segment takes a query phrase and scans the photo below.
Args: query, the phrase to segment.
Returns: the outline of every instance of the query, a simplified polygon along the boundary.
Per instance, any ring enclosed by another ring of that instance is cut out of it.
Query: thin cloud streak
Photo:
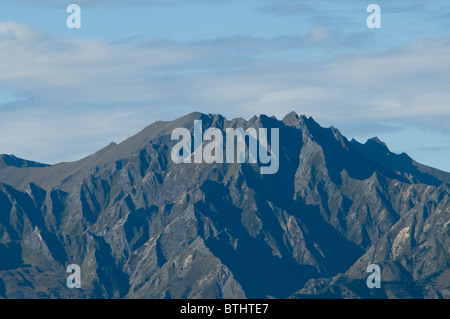
[[[0,106],[2,117],[0,121],[0,153],[29,154],[31,159],[42,160],[32,155],[40,152],[59,160],[71,143],[82,146],[83,142],[75,142],[74,136],[87,140],[94,135],[102,144],[131,135],[153,121],[167,116],[167,110],[176,117],[194,110],[210,113],[221,113],[228,117],[249,117],[263,113],[281,118],[291,110],[311,115],[323,123],[337,126],[360,122],[399,122],[417,124],[450,133],[449,120],[450,84],[446,79],[450,71],[450,38],[446,37],[417,41],[409,45],[383,52],[361,52],[338,56],[325,62],[321,60],[313,62],[293,53],[316,49],[305,42],[316,33],[316,40],[329,36],[326,30],[311,30],[303,36],[269,39],[240,36],[182,43],[168,40],[140,42],[108,43],[97,40],[63,40],[21,24],[0,22],[0,86],[27,100]],[[121,109],[127,111],[126,116],[114,117]],[[56,134],[61,130],[68,134]]]

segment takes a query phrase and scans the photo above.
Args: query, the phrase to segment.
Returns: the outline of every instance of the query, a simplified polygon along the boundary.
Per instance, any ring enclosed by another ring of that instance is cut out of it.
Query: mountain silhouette
[[[158,121],[119,144],[112,143],[94,154],[75,162],[46,165],[7,155],[0,156],[0,298],[450,298],[449,248],[450,244],[450,174],[418,163],[405,154],[394,154],[376,137],[363,144],[346,138],[335,127],[323,128],[311,118],[291,112],[281,120],[263,115],[246,120],[241,118],[229,120],[220,115],[192,113],[171,122]],[[182,127],[193,131],[194,120],[201,120],[204,128],[279,128],[279,170],[274,174],[260,174],[259,163],[173,163],[170,151],[177,141],[171,139],[172,130]],[[71,263],[81,266],[81,289],[66,288],[67,268]],[[381,268],[381,288],[368,289],[366,267],[377,263]]]

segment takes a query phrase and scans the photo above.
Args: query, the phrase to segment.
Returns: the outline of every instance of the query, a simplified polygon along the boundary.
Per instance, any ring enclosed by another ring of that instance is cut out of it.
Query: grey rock
[[[376,137],[363,144],[348,140],[335,128],[323,128],[312,119],[292,112],[281,121],[264,115],[247,120],[241,119],[228,120],[219,115],[194,113],[170,122],[156,122],[120,144],[111,144],[94,154],[78,161],[49,166],[4,155],[0,156],[0,298],[450,298],[449,258],[450,254],[450,174],[417,163],[405,154],[395,155]],[[185,127],[191,130],[195,119],[202,119],[204,128],[213,126],[223,130],[229,127],[276,127],[280,129],[280,169],[275,175],[260,175],[259,164],[173,164],[170,155],[173,144],[169,134],[177,127]],[[378,263],[382,270],[382,289],[368,289],[365,283],[367,265]],[[82,272],[82,289],[68,289],[65,285],[67,265],[79,264]]]

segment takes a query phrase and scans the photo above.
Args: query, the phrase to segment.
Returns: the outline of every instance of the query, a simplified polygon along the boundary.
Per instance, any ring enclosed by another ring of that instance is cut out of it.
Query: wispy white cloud
[[[258,11],[263,13],[283,16],[288,15],[311,15],[311,13],[315,13],[316,15],[333,17],[336,13],[340,14],[345,10],[336,10],[339,8],[349,11],[347,12],[360,10],[361,7],[366,8],[371,2],[357,2],[349,0],[321,0],[319,5],[316,0],[266,0],[259,3]],[[385,0],[379,0],[375,2],[385,9],[406,12],[416,12],[433,11],[436,5],[445,7],[445,1],[437,0],[421,1],[423,0],[399,0],[395,1]]]
[[[208,4],[212,5],[224,3],[229,3],[236,0],[76,0],[71,1],[81,6],[99,6],[103,7],[120,6],[177,6],[181,5],[204,4]],[[17,0],[15,1],[27,2],[36,4],[53,5],[61,5],[61,0]]]
[[[30,29],[27,25],[12,23],[0,23],[0,82],[7,88],[20,94],[31,98],[51,101],[51,103],[78,102],[103,103],[139,101],[148,101],[155,93],[151,87],[146,86],[142,78],[147,73],[190,61],[194,57],[199,59],[199,54],[194,54],[192,49],[186,48],[182,51],[163,48],[158,46],[139,47],[134,45],[120,44],[112,45],[98,41],[82,40],[64,40],[53,38],[48,34]]]
[[[446,37],[418,41],[407,46],[379,53],[355,53],[313,63],[296,53],[315,48],[306,41],[320,42],[331,35],[327,29],[312,29],[301,36],[269,39],[239,36],[184,43],[165,40],[141,42],[108,43],[97,40],[60,39],[33,29],[26,25],[13,23],[0,23],[0,87],[29,100],[0,105],[0,153],[10,153],[42,161],[67,160],[67,149],[71,150],[74,160],[80,153],[87,154],[114,140],[118,141],[138,131],[155,120],[174,118],[194,110],[210,113],[221,113],[228,117],[243,116],[265,113],[281,117],[292,110],[314,116],[322,123],[336,126],[359,122],[390,122],[418,123],[450,133],[450,83],[446,80],[450,71],[450,38]]]

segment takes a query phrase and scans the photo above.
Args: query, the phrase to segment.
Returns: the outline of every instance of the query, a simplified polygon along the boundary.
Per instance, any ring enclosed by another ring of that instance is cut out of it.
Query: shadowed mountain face
[[[450,298],[450,205],[449,190],[450,174],[418,164],[406,155],[392,154],[384,143],[375,138],[364,144],[348,140],[334,128],[323,128],[312,119],[290,113],[282,121],[264,116],[229,121],[221,116],[193,113],[172,122],[157,122],[120,144],[112,144],[80,161],[49,166],[4,155],[0,156],[0,298],[332,298]],[[258,164],[205,164],[174,164],[171,158],[171,151],[176,142],[171,140],[172,130],[181,127],[193,129],[194,120],[202,120],[203,128],[278,128],[280,136],[279,171],[272,175],[261,175]],[[70,289],[65,286],[68,264],[78,264],[81,268],[81,289]],[[367,266],[374,263],[381,267],[381,289],[366,287]]]

